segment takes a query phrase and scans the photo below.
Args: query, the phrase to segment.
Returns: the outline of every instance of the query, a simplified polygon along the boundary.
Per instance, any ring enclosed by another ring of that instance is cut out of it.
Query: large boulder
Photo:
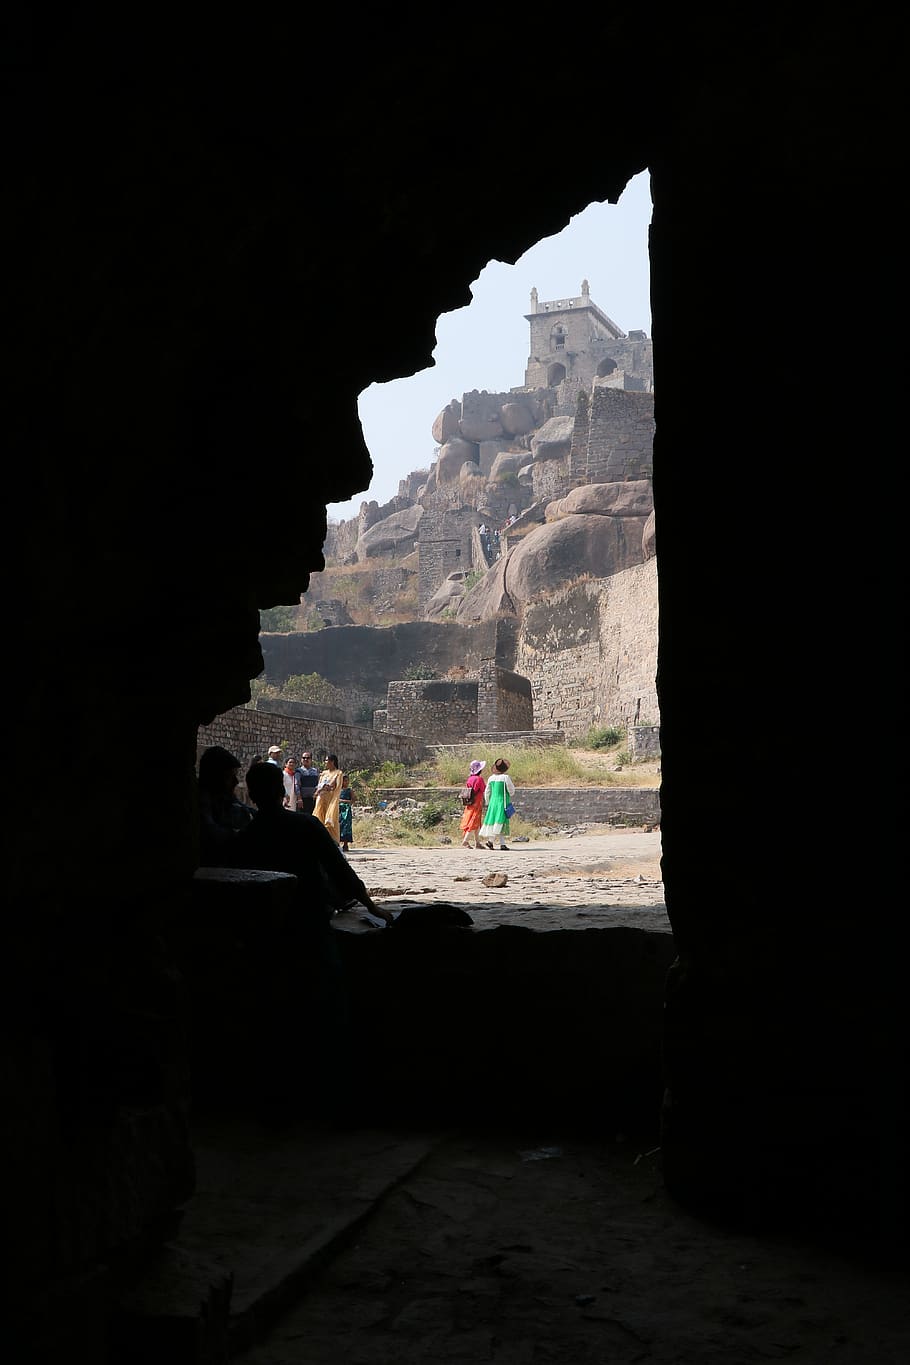
[[[490,472],[490,481],[495,483],[512,478],[517,479],[520,471],[528,461],[528,451],[521,450],[519,451],[502,451],[497,455]]]
[[[457,571],[450,574],[431,596],[424,609],[424,615],[426,619],[432,619],[439,618],[445,611],[455,609],[463,598],[465,594],[465,581],[468,575],[462,571]]]
[[[513,437],[525,435],[534,429],[536,425],[535,415],[529,404],[518,401],[504,403],[500,410],[500,423],[505,434]]]
[[[547,596],[583,576],[607,577],[642,562],[642,538],[647,517],[618,517],[598,515],[572,515],[530,530],[507,556],[503,587],[510,599],[520,606],[529,601]]]
[[[456,481],[464,464],[471,463],[478,467],[479,452],[476,444],[456,436],[441,447],[435,467],[437,484],[440,485]]]
[[[459,423],[461,416],[461,403],[453,399],[436,418],[432,426],[432,434],[435,445],[441,446],[451,439],[459,434]]]
[[[362,562],[367,559],[410,551],[417,536],[419,523],[423,515],[423,507],[414,506],[395,513],[373,526],[360,537],[357,543],[357,559]]]
[[[466,624],[492,619],[501,614],[516,615],[515,605],[505,587],[506,565],[510,556],[506,555],[495,561],[479,582],[464,595],[457,607],[457,619],[459,623]]]
[[[550,503],[546,510],[546,521],[554,521],[569,515],[590,514],[625,517],[634,516],[647,518],[653,509],[653,487],[649,480],[588,484],[573,489],[563,497]]]
[[[531,451],[535,460],[541,461],[567,458],[570,451],[574,427],[574,418],[570,416],[559,416],[548,419],[540,428],[535,436],[530,439]]]

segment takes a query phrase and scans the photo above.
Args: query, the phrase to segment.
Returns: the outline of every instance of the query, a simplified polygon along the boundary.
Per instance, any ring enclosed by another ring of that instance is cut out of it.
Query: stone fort
[[[474,390],[449,403],[431,424],[435,447],[431,469],[410,474],[390,504],[362,503],[359,517],[329,528],[325,546],[327,561],[386,563],[401,587],[417,576],[417,615],[403,648],[402,630],[354,626],[262,639],[268,679],[316,671],[333,682],[344,677],[348,697],[374,709],[374,727],[396,733],[453,738],[497,727],[482,719],[483,668],[528,678],[529,703],[522,725],[503,725],[502,729],[557,730],[572,738],[596,723],[626,725],[659,720],[656,690],[657,594],[656,565],[642,549],[571,598],[572,610],[566,610],[566,592],[573,575],[571,560],[556,572],[551,557],[543,567],[533,604],[505,597],[480,620],[465,615],[462,600],[471,582],[493,573],[500,559],[546,521],[551,508],[576,490],[595,484],[651,485],[655,401],[651,342],[643,330],[626,333],[592,300],[586,279],[578,296],[544,302],[531,294],[529,354],[523,384],[502,393]],[[459,683],[441,716],[439,686],[404,681],[401,674],[416,663],[430,664],[438,675],[461,665],[471,677]],[[510,711],[507,689],[493,714]],[[332,626],[342,604],[325,604]]]

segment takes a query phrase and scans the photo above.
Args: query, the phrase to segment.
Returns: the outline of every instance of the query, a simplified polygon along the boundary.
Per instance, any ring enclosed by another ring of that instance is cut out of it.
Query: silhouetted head
[[[285,793],[282,769],[273,764],[260,763],[251,766],[246,775],[246,784],[249,797],[260,811],[282,806]]]
[[[240,760],[226,749],[220,746],[212,746],[203,751],[199,759],[198,776],[199,786],[212,793],[220,793],[233,790],[239,782]]]

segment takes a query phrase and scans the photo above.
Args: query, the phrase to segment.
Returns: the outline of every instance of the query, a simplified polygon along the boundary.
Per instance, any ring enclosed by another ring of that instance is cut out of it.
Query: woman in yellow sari
[[[315,791],[315,801],[313,815],[322,822],[336,842],[340,845],[340,830],[339,813],[340,797],[343,781],[343,775],[339,768],[336,754],[328,754],[325,760],[325,767],[319,778]]]

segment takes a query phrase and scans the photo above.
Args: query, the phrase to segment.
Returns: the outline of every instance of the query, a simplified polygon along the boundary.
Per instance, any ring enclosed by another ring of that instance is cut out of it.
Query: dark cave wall
[[[18,1101],[3,1160],[20,1175],[7,1233],[18,1246],[13,1298],[123,1262],[161,1239],[192,1181],[180,983],[168,958],[168,929],[195,866],[193,766],[196,726],[248,697],[248,679],[261,671],[257,609],[295,601],[321,562],[325,506],[366,488],[370,468],[356,412],[361,389],[430,364],[437,315],[468,303],[470,284],[490,258],[509,261],[649,166],[653,185],[652,269],[664,886],[679,954],[667,991],[664,1155],[669,1186],[694,1208],[823,1227],[829,1211],[869,1235],[896,1230],[904,1200],[892,874],[885,860],[845,897],[843,823],[851,817],[839,739],[876,673],[890,696],[896,674],[896,499],[889,498],[874,557],[850,558],[851,591],[871,623],[863,656],[844,648],[844,547],[860,465],[887,463],[899,423],[893,391],[842,383],[845,316],[888,349],[893,329],[892,225],[874,220],[868,186],[888,184],[888,34],[855,22],[726,18],[722,27],[621,17],[588,19],[611,74],[575,90],[580,125],[600,128],[606,103],[639,110],[622,137],[568,139],[560,122],[527,130],[523,103],[440,100],[434,63],[417,61],[387,16],[370,15],[343,37],[344,63],[276,72],[291,33],[271,17],[248,25],[240,57],[227,27],[200,33],[186,17],[175,63],[171,35],[92,15],[46,34],[37,21],[21,35],[4,82],[10,132],[5,219],[9,507],[35,528],[6,544],[16,617],[11,664],[18,724],[9,737],[9,770],[33,773],[48,713],[65,735],[66,787],[77,774],[80,798],[59,809],[29,798],[10,813],[4,1059]],[[812,778],[821,800],[794,825],[776,817],[775,735],[803,697],[817,697]],[[325,352],[377,288],[396,302],[376,329],[364,326],[351,366],[320,375],[332,439],[307,424],[311,326],[318,320]],[[718,767],[735,775],[736,839],[707,882],[700,862],[698,816]],[[468,146],[476,185],[499,185],[506,146],[511,184],[539,184],[541,165],[560,167],[544,196],[499,197],[494,214],[449,190]],[[797,375],[773,371],[773,404],[762,386],[778,300],[812,333]],[[798,548],[783,561],[767,552],[775,505],[766,478],[770,451],[802,516]],[[729,534],[720,543],[692,533],[692,478],[721,475]],[[691,415],[692,355],[723,357],[711,429],[696,436]],[[484,16],[485,51],[502,41],[533,70],[537,45],[506,17]],[[718,693],[737,701],[707,772],[700,721]],[[334,21],[308,16],[301,52],[339,52]],[[767,838],[769,823],[782,830],[782,857],[799,850],[810,877],[785,879]],[[272,516],[276,490],[306,532],[288,539]],[[167,807],[149,818],[141,783],[149,762]],[[891,779],[872,754],[865,782]]]

